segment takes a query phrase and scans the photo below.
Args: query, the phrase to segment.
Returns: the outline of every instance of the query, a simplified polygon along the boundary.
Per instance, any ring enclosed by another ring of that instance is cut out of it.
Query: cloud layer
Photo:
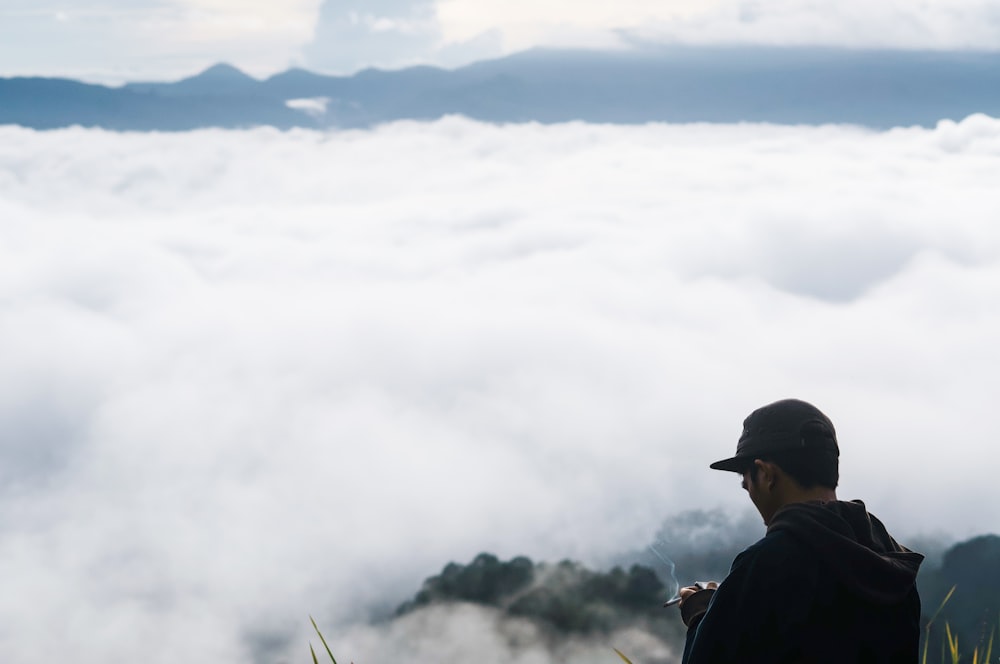
[[[447,560],[469,560],[478,552],[598,561],[649,542],[665,516],[690,508],[748,506],[733,476],[707,471],[707,463],[731,453],[744,415],[770,400],[794,395],[817,402],[836,422],[844,450],[842,497],[860,497],[900,535],[945,531],[958,535],[1000,530],[996,515],[980,506],[997,503],[994,401],[999,388],[1000,250],[995,175],[1000,155],[1000,121],[976,115],[960,123],[876,133],[849,127],[484,125],[453,117],[431,124],[397,123],[366,132],[274,131],[118,134],[76,129],[44,133],[0,127],[0,385],[0,562],[9,578],[0,607],[0,651],[17,663],[73,655],[77,661],[248,661],[251,651],[304,659],[309,612],[352,645],[347,661],[376,662],[363,632],[337,630],[405,597]]]
[[[500,31],[507,49],[518,50],[542,44],[576,46],[623,46],[632,37],[645,37],[656,42],[820,45],[853,47],[994,50],[1000,30],[1000,13],[989,0],[930,0],[917,4],[900,0],[881,0],[877,3],[849,0],[832,5],[814,0],[715,0],[711,2],[627,0],[612,5],[595,1],[549,0],[545,2],[504,2],[500,0],[439,0],[438,9],[446,39],[462,40],[490,30]]]
[[[367,66],[398,67],[421,63],[455,66],[538,47],[607,49],[654,48],[667,44],[716,44],[810,46],[889,49],[994,50],[1000,38],[1000,13],[989,0],[931,0],[920,3],[892,0],[873,3],[862,0],[848,0],[833,5],[813,0],[716,0],[711,2],[684,0],[623,0],[613,4],[591,0],[548,0],[544,2],[500,0],[387,0],[366,3],[326,0],[319,17],[315,37],[305,50],[306,65],[334,73],[352,73]]]
[[[302,46],[312,40],[323,0],[292,0],[280,3],[257,0],[238,2],[231,0],[75,0],[71,3],[48,3],[29,0],[6,0],[0,8],[0,76],[42,75],[79,78],[112,84],[138,80],[176,79],[191,75],[221,61],[231,62],[252,73],[267,74],[288,68],[292,62],[301,59]]]

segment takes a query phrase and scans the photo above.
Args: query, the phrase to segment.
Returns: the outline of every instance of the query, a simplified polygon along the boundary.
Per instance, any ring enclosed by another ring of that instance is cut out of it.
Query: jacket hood
[[[869,513],[861,501],[832,501],[795,503],[783,507],[774,515],[768,528],[767,533],[784,531],[802,542],[815,552],[854,593],[870,601],[881,604],[893,604],[905,598],[913,589],[918,569],[924,557],[898,544],[889,534],[882,523]]]

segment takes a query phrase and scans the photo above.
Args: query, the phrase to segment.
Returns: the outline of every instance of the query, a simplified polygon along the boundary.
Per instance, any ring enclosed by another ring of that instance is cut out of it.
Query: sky
[[[561,47],[611,49],[646,48],[667,43],[817,45],[844,47],[962,50],[996,50],[1000,45],[1000,10],[992,0],[846,0],[836,3],[800,0],[622,0],[612,3],[596,0],[288,0],[280,3],[265,0],[0,0],[0,76],[34,75],[75,77],[94,82],[119,83],[129,80],[172,80],[193,74],[219,62],[228,62],[260,77],[298,66],[326,73],[349,74],[367,67],[397,68],[419,63],[451,67],[536,47]]]
[[[715,507],[737,516],[750,507],[735,475],[708,470],[708,463],[732,455],[745,415],[769,401],[794,396],[815,402],[836,424],[843,450],[841,498],[861,498],[903,543],[927,534],[955,539],[999,530],[995,405],[1000,382],[1000,231],[995,183],[1000,121],[979,115],[931,129],[730,125],[489,125],[453,117],[430,123],[400,122],[365,131],[248,130],[121,134],[76,128],[47,132],[0,126],[0,349],[0,568],[7,571],[0,603],[0,652],[12,663],[72,657],[83,664],[131,660],[245,662],[266,643],[290,661],[306,661],[311,613],[358,664],[393,660],[364,616],[410,596],[449,560],[468,561],[481,551],[594,564],[645,545],[670,515]],[[428,664],[446,640],[418,646]],[[496,661],[548,662],[541,656]]]

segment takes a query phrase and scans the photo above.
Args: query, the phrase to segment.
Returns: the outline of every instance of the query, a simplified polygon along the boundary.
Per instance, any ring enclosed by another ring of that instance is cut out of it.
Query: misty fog
[[[1000,530],[996,476],[995,396],[1000,386],[1000,233],[996,184],[1000,121],[975,115],[962,122],[876,133],[852,127],[485,125],[457,118],[344,132],[204,131],[185,134],[117,134],[79,129],[42,133],[0,126],[0,345],[0,566],[9,572],[0,606],[0,648],[12,662],[71,657],[82,664],[124,660],[242,662],[265,651],[272,661],[307,661],[311,613],[358,664],[385,662],[392,647],[437,648],[403,639],[413,624],[371,625],[368,619],[400,603],[449,560],[471,560],[478,552],[605,565],[662,537],[664,518],[691,510],[716,510],[742,529],[748,504],[735,476],[708,470],[708,463],[732,454],[746,413],[789,395],[813,401],[834,420],[842,444],[842,498],[862,498],[899,538],[955,538]],[[497,643],[495,661],[546,662],[553,654],[513,649],[499,635],[524,629],[479,608],[442,627]],[[619,642],[668,658],[661,645],[634,633]]]

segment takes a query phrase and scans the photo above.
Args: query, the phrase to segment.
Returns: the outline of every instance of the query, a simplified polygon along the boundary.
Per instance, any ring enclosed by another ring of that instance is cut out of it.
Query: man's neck
[[[800,502],[828,502],[837,501],[836,490],[825,487],[818,486],[808,489],[798,489],[792,492],[785,504]]]

